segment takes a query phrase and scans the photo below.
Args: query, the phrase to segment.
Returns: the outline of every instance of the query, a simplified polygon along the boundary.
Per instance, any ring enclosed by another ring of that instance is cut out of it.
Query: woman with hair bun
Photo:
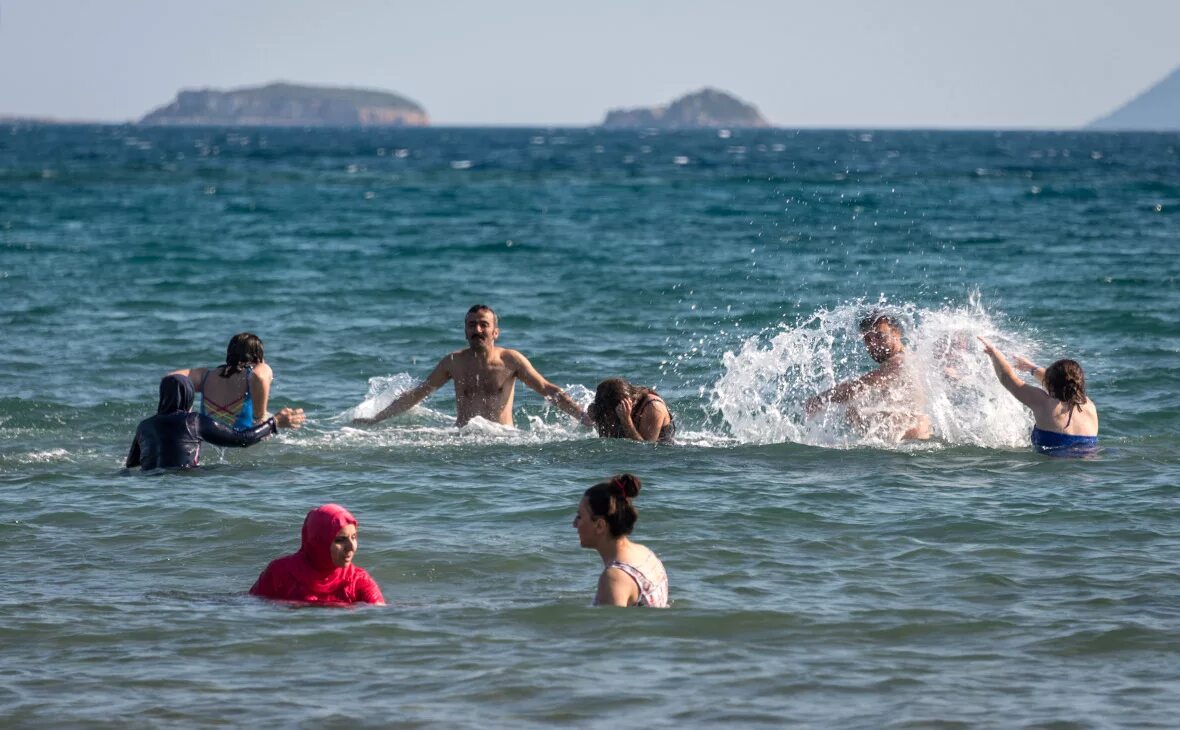
[[[572,524],[578,534],[581,547],[597,549],[605,567],[600,575],[593,605],[632,606],[660,608],[668,606],[668,580],[663,564],[651,550],[630,540],[629,536],[638,518],[633,502],[640,490],[641,479],[625,472],[588,488],[580,502]]]
[[[1096,448],[1098,439],[1098,414],[1093,402],[1086,394],[1084,373],[1077,361],[1066,359],[1058,360],[1046,368],[1041,368],[1025,358],[1016,356],[1016,368],[1030,373],[1044,386],[1044,390],[1023,382],[1003,354],[984,338],[979,337],[985,352],[991,359],[999,381],[1018,400],[1033,411],[1035,423],[1031,433],[1032,444],[1039,452],[1052,454],[1086,452]]]

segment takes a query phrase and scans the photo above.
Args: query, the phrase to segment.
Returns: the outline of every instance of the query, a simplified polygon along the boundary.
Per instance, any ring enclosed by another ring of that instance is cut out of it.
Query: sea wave
[[[1025,445],[1032,420],[1026,410],[1001,387],[976,338],[985,335],[1006,351],[1034,355],[1039,347],[1029,336],[1003,330],[973,294],[966,305],[929,309],[909,303],[858,300],[815,312],[746,339],[736,351],[726,352],[722,358],[723,372],[711,389],[710,407],[721,416],[734,438],[743,443],[791,442],[826,447],[922,448],[969,445],[1005,449]],[[925,415],[929,420],[935,437],[928,444],[901,443],[899,429],[886,423],[879,427],[852,427],[847,408],[834,405],[810,418],[803,405],[808,398],[872,368],[860,338],[858,324],[868,311],[886,311],[903,323],[906,334],[907,366],[924,398],[914,402],[900,402],[885,395],[872,396],[869,407],[890,415],[901,412]]]

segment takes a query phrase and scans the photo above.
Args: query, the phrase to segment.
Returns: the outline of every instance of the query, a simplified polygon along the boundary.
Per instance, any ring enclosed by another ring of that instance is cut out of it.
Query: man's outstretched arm
[[[584,424],[586,420],[586,414],[582,409],[564,390],[548,381],[534,368],[526,357],[517,351],[505,351],[505,360],[523,383],[555,404],[563,411]]]
[[[451,375],[449,366],[452,356],[448,355],[443,359],[423,382],[399,395],[392,403],[373,417],[354,418],[352,424],[365,425],[374,424],[410,409],[415,406],[451,379]]]
[[[840,383],[828,390],[807,399],[804,403],[805,412],[810,416],[826,405],[833,403],[844,403],[855,397],[862,392],[879,384],[887,375],[879,369]]]

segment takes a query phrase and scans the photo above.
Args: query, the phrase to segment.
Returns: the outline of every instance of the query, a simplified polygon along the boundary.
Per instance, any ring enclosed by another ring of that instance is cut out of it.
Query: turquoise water
[[[0,550],[0,716],[17,726],[295,724],[612,727],[625,724],[838,727],[1173,727],[1180,708],[1180,370],[1180,291],[1180,136],[1140,134],[758,131],[647,134],[585,130],[256,131],[0,126]],[[585,402],[599,379],[618,375],[658,388],[674,410],[682,438],[669,447],[596,439],[519,386],[513,432],[478,422],[456,431],[449,386],[411,413],[366,429],[348,427],[348,415],[376,408],[462,345],[462,313],[479,301],[500,312],[502,345],[522,350],[545,376]],[[153,412],[158,378],[172,368],[218,364],[230,335],[257,331],[276,374],[271,404],[306,408],[308,426],[247,450],[207,450],[199,473],[125,475],[120,467],[136,423]],[[880,305],[905,319],[912,358],[924,368],[937,440],[917,447],[849,432],[839,417],[804,421],[802,399],[871,365],[854,332],[858,315]],[[345,504],[361,521],[360,563],[377,578],[391,604],[386,609],[292,610],[243,595],[266,562],[295,548],[302,514],[326,500]],[[665,612],[588,609],[600,565],[569,526],[583,488],[622,469],[644,478],[636,538],[664,557],[674,606]],[[1030,419],[998,386],[973,338],[979,333],[1043,363],[1068,355],[1081,361],[1102,419],[1102,452],[1088,460],[1039,457],[1025,445]]]

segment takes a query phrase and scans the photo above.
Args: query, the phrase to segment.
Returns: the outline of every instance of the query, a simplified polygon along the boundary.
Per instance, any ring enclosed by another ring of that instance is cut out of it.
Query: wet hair
[[[875,329],[879,324],[884,323],[888,325],[900,334],[904,334],[904,328],[898,319],[880,310],[874,310],[860,320],[859,325],[859,332],[865,333]]]
[[[634,385],[621,378],[611,378],[598,383],[594,400],[587,409],[587,413],[593,422],[599,436],[607,438],[624,438],[624,431],[616,413],[617,406],[626,399],[634,401],[654,392],[649,388]]]
[[[498,327],[498,316],[490,306],[483,304],[475,304],[468,309],[467,316],[482,311],[487,311],[493,316],[493,325]]]
[[[1045,371],[1043,378],[1043,382],[1047,392],[1053,397],[1067,405],[1071,412],[1075,408],[1079,410],[1088,400],[1085,389],[1085,378],[1081,365],[1072,359],[1062,359],[1051,364]]]
[[[227,349],[225,365],[219,367],[219,373],[221,377],[228,377],[244,370],[245,367],[259,364],[263,362],[264,356],[263,343],[255,334],[247,332],[242,332],[233,336],[229,342]]]
[[[612,476],[609,480],[596,484],[589,488],[584,493],[591,515],[605,519],[612,536],[617,538],[630,534],[639,516],[633,502],[640,492],[641,482],[639,478],[629,473]]]

